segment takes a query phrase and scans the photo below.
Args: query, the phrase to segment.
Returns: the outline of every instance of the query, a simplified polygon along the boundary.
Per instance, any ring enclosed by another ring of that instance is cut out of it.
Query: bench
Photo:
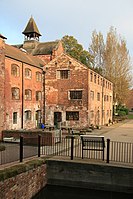
[[[98,151],[102,152],[102,158],[104,162],[104,151],[105,145],[104,136],[88,135],[81,135],[80,138],[81,136],[82,148],[82,160],[83,158],[83,152],[84,150],[93,151]]]

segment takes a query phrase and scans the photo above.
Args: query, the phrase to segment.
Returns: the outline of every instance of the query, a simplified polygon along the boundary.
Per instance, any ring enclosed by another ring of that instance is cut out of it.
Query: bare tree
[[[94,68],[98,70],[100,72],[102,70],[103,66],[103,57],[105,49],[105,46],[103,36],[100,31],[98,34],[95,29],[92,33],[92,37],[91,40],[92,42],[89,49],[90,54],[93,56],[94,60]]]
[[[98,33],[95,31],[93,31],[92,36],[92,42],[90,46],[89,50],[94,57],[95,63],[93,68],[97,68],[101,69],[99,70],[102,74],[103,75],[111,81],[113,82],[114,92],[114,102],[116,102],[119,104],[123,104],[125,103],[128,96],[130,86],[132,77],[131,76],[131,63],[129,53],[126,46],[126,42],[125,40],[121,38],[121,36],[117,34],[116,30],[112,26],[107,34],[106,41],[105,45],[104,43],[103,36],[100,32]]]
[[[107,37],[106,42],[104,56],[104,73],[107,78],[111,81],[113,82],[114,88],[114,102],[118,102],[120,104],[124,104],[127,98],[131,80],[131,74],[130,76],[131,68],[131,63],[129,53],[126,46],[126,41],[119,36],[117,35],[116,28],[115,30],[112,26],[107,34]]]

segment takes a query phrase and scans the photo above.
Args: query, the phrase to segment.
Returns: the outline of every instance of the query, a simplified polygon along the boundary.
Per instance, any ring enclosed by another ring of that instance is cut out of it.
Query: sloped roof
[[[17,60],[28,64],[34,66],[38,67],[42,67],[44,66],[44,62],[40,59],[31,55],[20,50],[10,45],[6,44],[5,45],[5,54],[8,58],[9,57],[13,59],[16,59]]]
[[[28,22],[26,27],[24,31],[22,33],[25,35],[29,33],[35,33],[39,35],[40,37],[41,35],[35,22],[33,18],[32,17],[28,20],[30,21]]]
[[[0,38],[4,39],[8,39],[6,37],[1,34],[0,33]]]
[[[32,54],[35,55],[46,55],[51,54],[53,50],[57,48],[58,46],[59,41],[51,41],[53,42],[49,42],[39,43],[33,51]]]

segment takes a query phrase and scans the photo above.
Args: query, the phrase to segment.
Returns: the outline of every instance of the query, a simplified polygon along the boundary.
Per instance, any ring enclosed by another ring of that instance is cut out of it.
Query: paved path
[[[129,142],[133,143],[133,120],[125,120],[127,121],[120,122],[109,127],[104,127],[100,130],[94,130],[94,133],[98,135],[104,135],[106,140],[107,138],[111,139],[113,141],[128,142]]]

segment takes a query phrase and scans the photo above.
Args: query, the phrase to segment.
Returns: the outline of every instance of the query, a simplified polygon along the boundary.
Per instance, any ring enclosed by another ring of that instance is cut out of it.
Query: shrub
[[[0,151],[4,151],[6,147],[4,145],[0,145]]]
[[[126,114],[126,112],[122,110],[119,110],[118,113],[119,116],[125,116]]]

